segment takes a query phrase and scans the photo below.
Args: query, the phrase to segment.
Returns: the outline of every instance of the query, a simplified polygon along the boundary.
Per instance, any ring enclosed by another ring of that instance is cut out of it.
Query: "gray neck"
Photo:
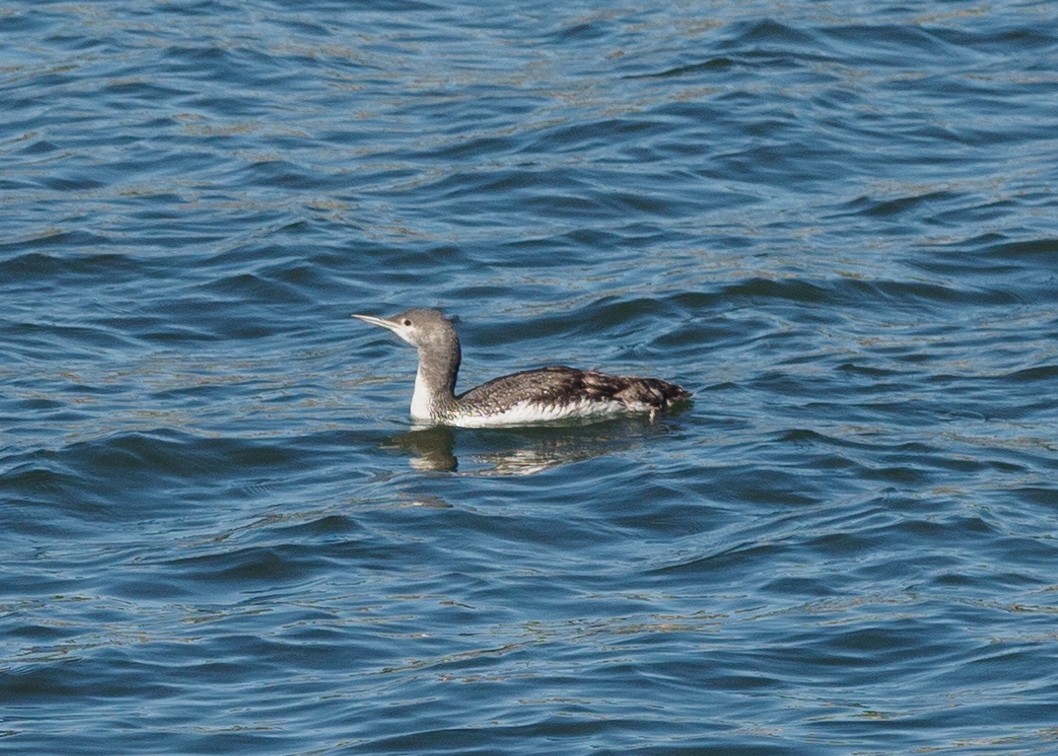
[[[419,419],[435,419],[450,411],[456,406],[455,387],[461,360],[460,344],[453,334],[451,339],[440,339],[419,345],[419,362],[411,411],[413,417]]]

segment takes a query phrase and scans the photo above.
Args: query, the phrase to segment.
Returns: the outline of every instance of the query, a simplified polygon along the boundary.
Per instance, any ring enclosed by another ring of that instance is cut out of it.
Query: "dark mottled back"
[[[642,403],[653,409],[661,410],[691,397],[691,393],[674,384],[659,379],[628,376],[617,376],[563,366],[550,366],[541,369],[519,372],[489,381],[459,396],[457,400],[462,410],[471,409],[485,413],[497,412],[523,401],[527,401],[547,406],[558,406],[584,400],[604,402],[615,401],[625,405]]]

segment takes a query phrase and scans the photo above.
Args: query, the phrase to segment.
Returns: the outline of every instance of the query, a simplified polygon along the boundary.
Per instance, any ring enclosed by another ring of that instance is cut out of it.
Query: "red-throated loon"
[[[351,316],[389,330],[418,349],[419,362],[410,411],[412,419],[422,424],[470,427],[522,425],[569,419],[601,419],[625,413],[649,413],[651,420],[660,411],[691,398],[691,393],[677,385],[655,378],[625,377],[561,366],[552,366],[520,372],[494,379],[460,395],[454,393],[461,357],[460,343],[452,323],[439,311],[415,307],[390,318],[356,314]]]

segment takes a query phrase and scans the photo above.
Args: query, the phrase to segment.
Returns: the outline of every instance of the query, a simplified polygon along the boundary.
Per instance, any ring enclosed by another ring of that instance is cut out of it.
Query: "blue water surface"
[[[23,754],[666,753],[1053,753],[1058,746],[1058,13],[1050,2],[813,2],[481,3],[182,0],[159,3],[10,1],[0,9],[0,751]],[[580,426],[469,430],[413,428],[408,419],[415,352],[349,313],[389,314],[410,306],[439,307],[457,319],[464,346],[463,389],[506,372],[557,363],[662,377],[695,391],[694,406],[674,414]]]

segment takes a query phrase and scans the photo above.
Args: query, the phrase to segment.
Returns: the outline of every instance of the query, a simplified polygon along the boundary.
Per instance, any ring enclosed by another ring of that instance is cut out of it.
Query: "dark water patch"
[[[1018,19],[1011,19],[1011,23],[995,29],[981,30],[970,28],[948,29],[936,29],[935,34],[958,48],[968,48],[991,55],[999,54],[1008,55],[1012,49],[1026,54],[1039,48],[1055,48],[1058,44],[1058,38],[1052,29],[1042,26],[1025,25]]]
[[[4,341],[11,346],[11,354],[30,361],[47,362],[54,361],[59,353],[67,363],[78,360],[97,358],[101,350],[118,350],[129,347],[132,340],[122,333],[109,328],[51,323],[20,323],[6,328]]]
[[[0,262],[0,271],[14,277],[33,274],[49,276],[65,272],[65,268],[97,270],[124,262],[119,254],[81,254],[51,255],[38,252],[24,252],[28,248],[57,248],[64,249],[91,248],[110,245],[111,239],[85,231],[65,231],[49,227],[37,236],[0,243],[0,252],[11,250],[17,254]]]
[[[887,281],[883,280],[866,281],[849,278],[840,278],[825,282],[790,279],[753,279],[723,287],[723,295],[734,300],[746,298],[750,302],[764,304],[772,300],[811,303],[822,308],[826,305],[864,307],[871,303],[897,310],[908,309],[927,311],[939,304],[950,303],[1003,306],[1022,302],[1017,295],[1000,289],[960,288],[922,281],[904,280]]]
[[[837,366],[837,369],[855,376],[863,376],[869,381],[872,379],[879,379],[894,378],[901,375],[901,371],[872,366],[850,363],[844,363]],[[881,391],[891,390],[891,384],[889,388],[883,387]]]
[[[725,72],[740,65],[738,60],[724,56],[717,56],[701,62],[682,65],[662,71],[625,75],[627,79],[652,78],[663,78],[689,76],[693,76],[700,73],[707,74],[711,72]]]
[[[589,123],[565,124],[543,132],[533,146],[533,150],[549,154],[574,150],[595,150],[604,148],[608,152],[617,144],[631,140],[640,140],[669,131],[666,123],[641,116],[634,118],[611,118]]]
[[[762,544],[738,543],[728,548],[706,556],[693,556],[686,559],[653,568],[649,574],[658,578],[669,578],[674,575],[682,575],[693,574],[695,580],[731,581],[740,571],[749,570],[754,563],[779,561],[779,555],[787,551],[782,547],[772,544]]]
[[[982,251],[988,257],[1015,262],[1030,262],[1034,265],[1040,265],[1048,268],[1053,266],[1058,258],[1058,239],[1050,238],[1041,238],[1027,241],[998,244],[985,247]]]
[[[409,155],[410,158],[442,163],[447,161],[462,162],[485,155],[495,154],[502,155],[511,151],[515,147],[510,139],[487,136],[483,136],[475,138],[466,138],[444,143],[440,148]],[[462,173],[455,176],[454,181],[465,181],[468,174]],[[504,184],[494,184],[485,186],[484,190],[502,188]],[[446,179],[447,183],[454,179]]]
[[[48,154],[62,149],[57,143],[42,139],[34,141],[23,148],[19,151],[20,154],[33,155]]]
[[[1016,489],[1010,493],[1016,494],[1020,498],[1036,506],[1051,507],[1049,508],[1058,507],[1058,490],[1052,488],[1040,487],[1027,487]]]
[[[947,66],[960,59],[967,60],[970,56],[961,53],[960,47],[947,42],[936,27],[917,24],[878,24],[874,25],[837,25],[820,30],[820,35],[836,47],[855,52],[853,58],[859,66],[886,66],[905,68],[910,54],[923,66],[930,62]]]
[[[1044,365],[1017,371],[1002,377],[1002,381],[1013,381],[1021,383],[1034,383],[1038,381],[1046,382],[1058,378],[1058,365]]]
[[[555,44],[560,46],[572,43],[576,43],[579,40],[585,41],[607,38],[609,31],[606,24],[600,23],[580,23],[563,29],[553,35],[551,41]]]
[[[667,319],[673,326],[678,325],[676,310],[662,299],[644,299],[637,302],[614,298],[605,298],[582,305],[570,311],[527,320],[517,317],[505,318],[502,322],[494,323],[487,321],[473,325],[473,342],[486,346],[509,344],[521,339],[540,340],[557,337],[569,337],[597,332],[601,329],[626,331],[644,327],[644,323],[660,318]],[[563,359],[557,355],[554,359]]]
[[[349,515],[331,514],[306,522],[293,524],[283,527],[273,527],[272,532],[277,536],[282,537],[311,540],[322,539],[327,540],[332,539],[347,538],[353,534],[362,532],[363,528]]]
[[[822,302],[827,298],[826,291],[815,284],[805,281],[789,280],[785,281],[756,278],[724,287],[723,292],[724,296],[734,299],[738,298],[759,299],[775,299],[790,300],[799,302],[818,303]]]
[[[163,566],[183,576],[179,583],[186,584],[188,579],[243,586],[258,584],[277,588],[299,584],[316,573],[332,554],[339,555],[348,551],[345,547],[332,551],[325,548],[307,554],[300,546],[283,544],[279,545],[227,549],[221,554],[189,557],[172,560]],[[361,558],[368,558],[368,554],[359,549]]]
[[[850,215],[863,215],[869,217],[892,218],[917,211],[924,206],[928,209],[932,209],[935,204],[956,201],[959,197],[949,192],[933,192],[925,194],[917,195],[888,200],[876,200],[866,197],[860,197],[844,205]]]
[[[133,518],[143,511],[142,505],[124,512],[113,500],[113,481],[120,481],[124,489],[163,503],[181,489],[189,492],[202,485],[201,476],[222,471],[242,470],[241,475],[272,473],[295,464],[299,454],[295,449],[280,444],[231,439],[207,439],[164,429],[154,431],[119,434],[101,440],[77,442],[58,449],[37,451],[5,459],[3,464],[9,468],[0,479],[13,490],[51,492],[72,512],[83,505],[98,515]],[[177,507],[180,501],[172,500],[170,504]]]
[[[341,184],[332,176],[310,172],[305,165],[300,166],[281,160],[271,160],[252,163],[242,170],[247,174],[245,181],[251,185],[282,188],[289,190],[301,190],[330,188],[337,189]]]
[[[760,65],[784,67],[810,61],[832,61],[824,38],[808,27],[799,28],[770,19],[760,21],[742,22],[731,25],[727,39],[717,40],[716,49],[732,54],[736,51],[746,59],[755,61]]]
[[[243,272],[218,278],[199,287],[200,291],[213,295],[219,295],[230,301],[249,301],[263,304],[283,302],[292,305],[309,301],[309,297],[302,293],[299,287],[286,280],[283,270],[270,270],[259,269],[254,272]],[[183,302],[184,306],[200,315],[203,311],[223,309],[224,305],[219,301],[196,298],[196,300]]]

